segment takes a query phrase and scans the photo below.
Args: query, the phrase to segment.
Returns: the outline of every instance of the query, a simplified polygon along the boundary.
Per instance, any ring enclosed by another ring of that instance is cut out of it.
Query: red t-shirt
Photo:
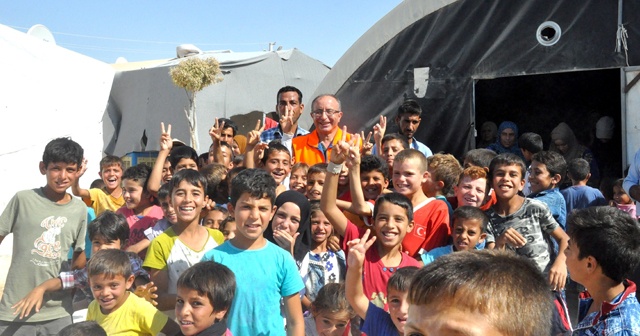
[[[141,218],[136,215],[133,210],[129,209],[125,206],[124,206],[117,210],[117,213],[121,214],[125,217],[130,228],[129,242],[125,248],[139,242],[143,239],[147,239],[144,231],[149,228],[154,226],[158,220],[162,219],[164,214],[160,206],[153,205],[147,215]],[[146,249],[139,253],[139,255],[143,260],[146,255]]]
[[[404,251],[414,258],[418,256],[420,249],[424,249],[425,251],[429,251],[437,247],[446,246],[450,233],[448,206],[444,201],[433,198],[429,198],[414,208],[414,226],[411,232],[407,233],[403,240],[402,244]]]
[[[388,267],[383,264],[379,255],[376,242],[366,251],[363,269],[363,289],[366,297],[377,306],[388,311],[387,296],[387,284],[390,278],[396,270],[403,267],[412,266],[421,267],[421,264],[415,259],[403,253],[402,254],[402,260],[398,266]],[[365,233],[366,229],[358,227],[348,220],[342,247],[345,252],[345,256],[348,257],[348,251],[347,242],[359,238]]]

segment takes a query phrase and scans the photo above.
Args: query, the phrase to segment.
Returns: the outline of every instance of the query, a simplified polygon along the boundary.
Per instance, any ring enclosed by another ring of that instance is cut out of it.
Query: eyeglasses
[[[314,118],[318,118],[321,117],[324,112],[327,116],[327,117],[331,117],[335,114],[341,112],[341,111],[330,109],[323,110],[319,109],[312,111],[311,114]]]

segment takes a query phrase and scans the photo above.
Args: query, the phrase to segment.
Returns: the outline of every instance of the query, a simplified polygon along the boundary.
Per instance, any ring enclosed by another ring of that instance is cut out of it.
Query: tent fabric
[[[359,39],[336,64],[315,92],[334,92],[341,100],[344,113],[342,120],[353,131],[369,129],[376,123],[380,114],[393,118],[400,103],[407,98],[416,99],[423,109],[423,118],[415,138],[425,143],[435,152],[445,151],[459,156],[475,145],[474,86],[477,80],[504,77],[626,67],[625,52],[615,52],[619,11],[628,33],[628,63],[637,66],[640,62],[640,23],[637,19],[640,3],[633,1],[623,1],[622,8],[618,8],[618,1],[586,1],[554,0],[520,1],[501,0],[485,1],[468,0],[427,2],[419,0],[405,0]],[[562,31],[559,41],[550,47],[537,43],[536,30],[545,21],[555,21]],[[391,126],[387,132],[398,130]]]
[[[311,94],[329,70],[327,66],[295,49],[282,51],[237,53],[229,52],[210,52],[192,56],[201,58],[214,57],[218,60],[224,77],[224,81],[209,86],[196,95],[196,110],[198,126],[197,136],[200,145],[197,152],[206,152],[211,141],[207,131],[217,118],[227,118],[257,110],[268,112],[275,110],[277,90],[286,85],[295,86],[303,92],[303,103],[311,102]],[[105,117],[105,153],[120,155],[133,151],[157,150],[160,133],[160,123],[172,124],[172,137],[188,142],[190,138],[188,126],[184,111],[188,104],[187,93],[182,89],[174,86],[168,73],[170,68],[178,63],[181,59],[174,59],[154,67],[117,73]],[[256,123],[238,125],[240,134],[244,134],[253,129]],[[311,126],[311,120],[307,113],[300,120],[300,126],[305,127]]]

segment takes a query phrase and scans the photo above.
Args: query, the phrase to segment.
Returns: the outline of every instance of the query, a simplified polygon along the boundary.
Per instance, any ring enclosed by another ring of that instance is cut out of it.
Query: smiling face
[[[455,251],[470,251],[474,249],[477,244],[485,239],[487,233],[482,233],[482,222],[478,219],[469,219],[455,218],[453,227],[452,238]]]
[[[292,236],[296,233],[300,225],[302,219],[301,218],[300,207],[296,204],[292,202],[288,202],[280,206],[276,211],[272,221],[272,227],[273,231],[284,231],[288,233]]]
[[[395,326],[401,335],[405,335],[404,334],[405,327],[408,315],[408,306],[407,297],[408,293],[400,291],[394,288],[388,288],[388,298],[389,314]]]
[[[290,190],[294,190],[304,194],[306,193],[307,177],[307,175],[304,169],[295,169],[297,170],[291,172],[289,188]]]
[[[412,139],[420,124],[421,120],[420,115],[405,114],[402,115],[396,118],[396,122],[400,128],[400,132],[404,135],[409,139]]]
[[[382,245],[384,249],[388,250],[399,247],[406,233],[411,231],[413,227],[413,222],[409,222],[405,208],[387,201],[384,202],[376,204],[377,210],[376,216],[374,220],[374,226],[378,243]]]
[[[311,115],[316,129],[320,135],[325,135],[330,134],[338,129],[338,126],[342,116],[342,112],[340,110],[340,106],[337,100],[330,96],[323,96],[316,100],[313,106],[312,113]],[[327,111],[331,111],[332,115],[328,116]]]
[[[173,188],[171,195],[171,204],[176,215],[178,225],[179,224],[184,224],[188,225],[194,222],[199,222],[201,209],[202,209],[205,203],[205,193],[202,186],[195,186],[186,180],[182,180],[177,186]]]
[[[307,180],[306,195],[310,201],[315,200],[320,200],[322,192],[326,174],[324,173],[316,173],[309,175]]]
[[[207,295],[201,295],[195,290],[183,287],[178,287],[176,296],[175,315],[183,335],[189,336],[198,334],[224,317],[226,310],[216,312]]]
[[[90,276],[90,286],[95,299],[100,306],[100,309],[103,314],[109,314],[122,306],[122,305],[130,294],[129,289],[133,285],[134,277],[132,274],[128,279],[121,275],[117,275],[112,278],[103,274]]]
[[[559,176],[552,176],[548,170],[545,164],[541,163],[537,161],[533,161],[531,165],[529,178],[530,188],[532,193],[538,193],[542,191],[554,188],[559,181]]]
[[[164,164],[163,166],[162,173],[162,179],[163,183],[166,183],[170,181],[172,177],[172,173],[171,164],[169,160],[167,159]]]
[[[78,165],[75,163],[70,164],[61,162],[51,162],[45,166],[43,162],[40,162],[40,172],[46,176],[47,182],[46,189],[57,195],[65,195],[66,191],[77,178]]]
[[[96,254],[98,251],[106,249],[121,249],[122,245],[119,239],[113,240],[114,241],[109,241],[105,238],[101,236],[95,236],[92,240],[92,244],[91,249],[92,255]]]
[[[286,178],[289,174],[291,169],[291,158],[289,154],[285,152],[281,151],[271,151],[264,165],[264,169],[272,175],[278,185],[282,183]]]
[[[177,223],[177,218],[176,213],[174,209],[171,205],[171,196],[169,195],[164,199],[160,201],[160,205],[163,212],[164,217],[169,223],[173,225],[173,224]]]
[[[125,202],[126,208],[133,210],[137,215],[141,214],[143,210],[151,206],[150,194],[144,189],[140,182],[133,180],[129,179],[125,179],[123,185],[124,183],[123,191],[123,195]]]
[[[492,186],[498,199],[510,199],[516,196],[524,187],[525,184],[520,165],[504,165],[495,167],[495,171],[492,175]]]
[[[345,311],[346,312],[324,312],[314,313],[313,316],[315,321],[316,331],[319,336],[342,336],[344,333],[350,319],[349,313]]]
[[[460,181],[457,186],[454,186],[454,191],[458,202],[458,206],[463,206],[467,205],[476,207],[480,207],[483,203],[486,194],[487,182],[486,178],[480,178],[474,179],[469,176],[464,176]]]
[[[421,190],[422,185],[426,180],[426,176],[427,172],[421,172],[419,168],[419,159],[410,158],[400,162],[394,162],[393,169],[393,184],[395,191],[411,199],[411,197],[417,192]]]
[[[121,179],[123,172],[122,168],[121,168],[120,164],[112,164],[102,168],[99,174],[103,181],[105,185],[105,189],[110,192],[111,192],[121,186]]]
[[[333,229],[331,224],[322,211],[314,211],[311,215],[311,229],[312,239],[315,244],[319,245],[325,243],[332,233]]]
[[[629,196],[624,190],[624,189],[619,186],[614,186],[613,189],[613,198],[616,203],[621,204],[631,204],[632,202],[631,198]]]
[[[405,335],[423,335],[456,336],[460,335],[471,336],[483,336],[487,335],[498,336],[507,336],[499,331],[490,323],[488,316],[479,313],[460,310],[455,307],[443,307],[437,304],[415,305],[411,304],[408,309],[408,318],[405,327]]]
[[[383,190],[387,188],[388,184],[388,180],[384,178],[384,176],[381,172],[377,171],[369,171],[361,174],[361,184],[364,196],[366,200],[375,200],[381,194]]]
[[[248,248],[262,246],[264,240],[263,233],[269,223],[275,212],[275,207],[269,198],[257,198],[253,197],[248,193],[243,193],[237,201],[235,206],[229,203],[229,209],[230,213],[234,213],[236,224],[235,236],[232,241],[236,247],[243,247]]]

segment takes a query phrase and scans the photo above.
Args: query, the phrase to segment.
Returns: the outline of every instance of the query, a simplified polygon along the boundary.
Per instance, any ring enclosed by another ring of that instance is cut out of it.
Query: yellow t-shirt
[[[92,205],[88,205],[93,208],[97,217],[106,210],[110,210],[114,212],[120,208],[125,204],[123,193],[117,198],[114,197],[107,193],[103,190],[98,188],[93,188],[89,190]]]
[[[90,303],[87,314],[87,321],[95,321],[106,331],[107,335],[131,336],[136,335],[157,335],[164,327],[168,320],[168,316],[159,311],[150,303],[134,294],[129,292],[128,297],[122,306],[107,315],[102,314],[98,303],[95,299]]]

